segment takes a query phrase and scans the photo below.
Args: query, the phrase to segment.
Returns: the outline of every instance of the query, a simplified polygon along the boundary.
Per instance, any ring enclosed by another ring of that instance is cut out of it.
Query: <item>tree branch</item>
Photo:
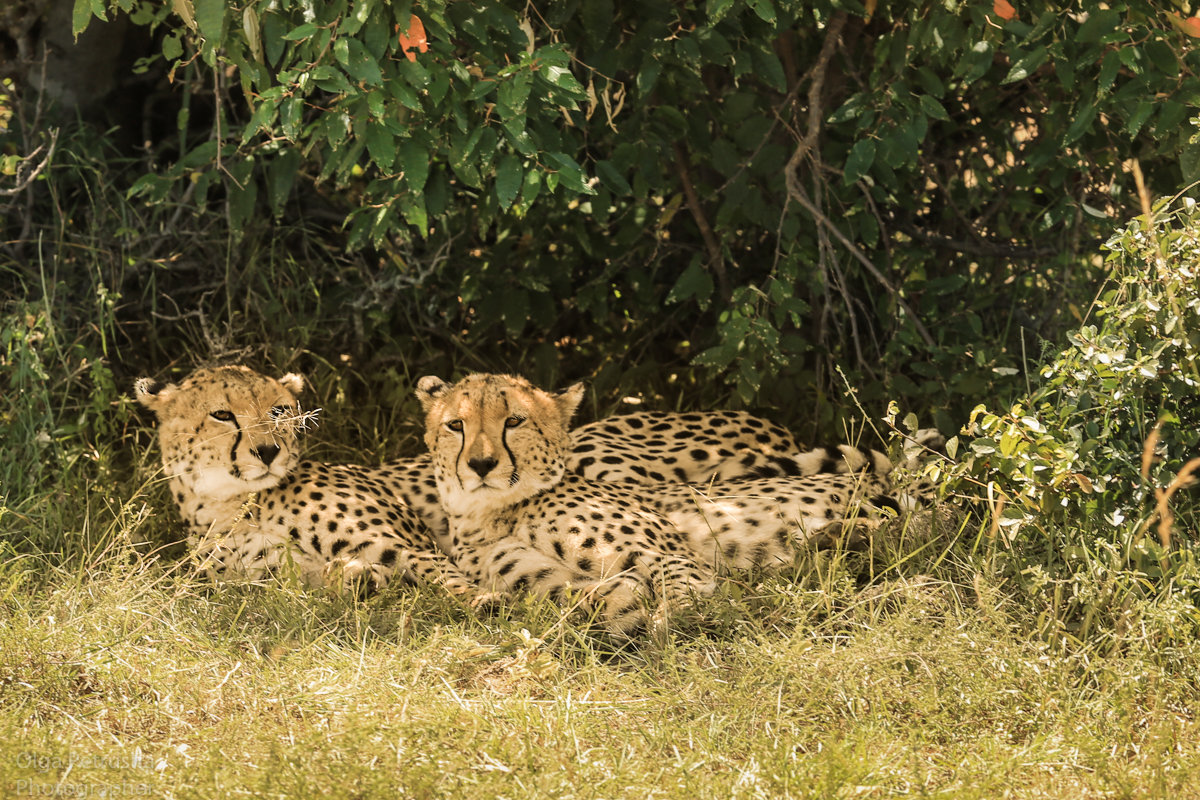
[[[850,253],[892,296],[899,307],[908,317],[927,346],[933,347],[934,342],[930,334],[891,282],[865,254],[831,221],[809,197],[800,183],[797,173],[802,162],[813,151],[820,133],[823,110],[822,94],[828,66],[838,46],[847,17],[845,13],[839,11],[829,21],[820,53],[812,70],[808,93],[808,109],[807,130],[785,167],[785,180],[788,196],[808,211],[812,217],[841,243]]]
[[[680,143],[676,141],[674,148],[676,165],[689,209],[704,241],[712,268],[716,275],[721,298],[728,300],[731,294],[721,248],[706,218],[688,171],[687,155]]]
[[[31,169],[27,168],[47,145],[40,145],[27,156],[23,160],[17,171],[17,185],[7,189],[0,189],[0,196],[13,196],[25,190],[36,179],[49,163],[55,150],[59,129],[51,131],[49,146],[38,164]]]

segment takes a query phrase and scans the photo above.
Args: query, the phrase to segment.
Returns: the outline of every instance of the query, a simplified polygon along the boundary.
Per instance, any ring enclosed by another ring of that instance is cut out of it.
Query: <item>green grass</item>
[[[1034,616],[977,573],[973,581],[879,576],[861,589],[852,578],[854,558],[827,557],[803,579],[746,586],[703,604],[698,615],[655,639],[621,648],[546,604],[527,601],[482,619],[435,592],[406,586],[363,601],[278,584],[207,586],[185,575],[178,562],[141,557],[130,548],[113,547],[79,570],[51,566],[36,557],[8,557],[0,570],[0,793],[67,791],[171,797],[714,797],[884,797],[900,794],[954,797],[1187,797],[1200,783],[1200,730],[1192,712],[1200,673],[1200,645],[1164,652],[1127,651],[1105,657],[1051,647],[1031,634]],[[943,571],[968,575],[970,566],[960,562]]]

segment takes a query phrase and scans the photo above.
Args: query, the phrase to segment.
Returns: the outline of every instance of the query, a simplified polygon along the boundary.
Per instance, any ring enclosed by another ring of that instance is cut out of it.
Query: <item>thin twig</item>
[[[838,12],[832,16],[826,28],[826,35],[816,63],[809,72],[810,78],[808,97],[808,121],[807,132],[785,167],[785,174],[790,191],[792,183],[796,182],[795,174],[800,164],[814,145],[819,135],[823,104],[821,98],[828,66],[839,41],[848,16],[843,12]]]
[[[807,196],[802,187],[797,184],[794,190],[789,185],[789,194],[808,211],[818,222],[829,230],[833,235],[893,297],[896,303],[909,318],[922,339],[928,346],[933,347],[934,342],[928,331],[889,280],[862,252]]]
[[[687,155],[680,143],[676,142],[674,146],[676,165],[689,209],[699,229],[705,244],[713,270],[716,274],[719,290],[722,298],[728,299],[731,295],[723,257],[720,246],[706,218],[688,171],[687,162]]]
[[[32,170],[25,172],[26,167],[48,146],[44,144],[39,146],[22,160],[22,165],[18,170],[17,185],[7,189],[0,189],[0,196],[13,196],[25,190],[42,172],[49,163],[54,153],[60,129],[55,128],[51,131],[49,146],[41,160]]]
[[[926,345],[933,347],[934,342],[930,334],[891,282],[876,266],[820,209],[809,197],[800,183],[797,173],[800,165],[814,148],[820,133],[823,106],[822,95],[827,68],[837,47],[847,18],[844,13],[840,12],[832,16],[827,26],[825,38],[816,63],[811,72],[812,76],[808,93],[808,121],[806,133],[785,166],[785,182],[789,196],[807,210],[819,224],[826,228],[877,281],[890,293],[897,304],[908,317]]]

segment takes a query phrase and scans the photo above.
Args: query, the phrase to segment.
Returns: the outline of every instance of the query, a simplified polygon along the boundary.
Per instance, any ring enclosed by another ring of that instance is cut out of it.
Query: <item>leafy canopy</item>
[[[134,191],[152,203],[190,188],[194,202],[224,210],[235,230],[262,208],[284,215],[295,198],[318,195],[346,213],[351,247],[374,247],[421,291],[378,309],[380,327],[416,313],[477,343],[531,335],[545,341],[622,340],[664,363],[684,359],[725,376],[743,399],[774,403],[815,402],[834,388],[833,365],[844,365],[855,383],[880,384],[863,399],[898,393],[915,405],[968,408],[981,395],[1007,391],[1027,352],[1068,327],[1101,270],[1090,258],[1114,218],[1134,212],[1127,165],[1137,158],[1152,188],[1167,192],[1200,176],[1200,148],[1189,141],[1188,106],[1199,93],[1198,56],[1184,20],[1150,2],[1129,2],[1084,9],[1066,2],[885,4],[845,1],[714,0],[701,4],[589,2],[406,2],[173,0],[169,7],[140,0],[112,1],[158,31],[172,76],[191,99],[179,113],[180,143],[169,167],[138,182]],[[102,0],[76,0],[76,30],[105,10]]]

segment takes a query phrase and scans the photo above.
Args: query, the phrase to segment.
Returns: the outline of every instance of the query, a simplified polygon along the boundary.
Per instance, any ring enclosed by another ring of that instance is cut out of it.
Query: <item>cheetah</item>
[[[397,576],[441,585],[456,595],[470,595],[472,585],[446,556],[452,545],[429,454],[375,466],[333,465],[300,459],[299,440],[306,421],[316,418],[314,412],[303,412],[297,399],[305,384],[295,373],[274,379],[241,365],[198,370],[177,385],[142,378],[135,383],[135,398],[155,413],[164,471],[175,503],[187,526],[190,549],[206,574],[214,578],[235,574],[255,579],[292,561],[304,582],[312,585],[365,578],[379,588]],[[577,428],[566,468],[585,479],[649,483],[672,478],[701,483],[732,476],[779,472],[848,470],[865,458],[849,447],[783,455],[797,445],[785,429],[741,411],[699,413],[638,412],[614,417]],[[866,458],[887,461],[878,453]]]
[[[861,502],[866,510],[894,504],[886,475],[871,471],[802,477],[733,477],[707,487],[695,484],[634,485],[593,482],[569,470],[569,422],[582,398],[583,386],[577,383],[560,393],[547,392],[516,376],[475,374],[452,385],[432,375],[419,380],[417,394],[425,412],[425,441],[432,455],[436,486],[449,523],[448,554],[488,600],[524,591],[563,599],[569,590],[577,590],[610,630],[624,635],[648,623],[647,608],[657,600],[659,611],[668,611],[692,595],[711,594],[719,570],[754,566],[768,569],[792,563],[797,548],[832,525],[841,525]],[[772,467],[777,454],[748,452],[750,476]]]
[[[164,471],[172,495],[189,532],[189,547],[204,573],[213,578],[235,573],[255,579],[292,561],[306,585],[348,583],[363,578],[380,588],[400,575],[442,586],[455,595],[469,594],[474,588],[446,556],[431,545],[427,527],[412,507],[394,492],[392,471],[354,465],[330,465],[300,459],[298,439],[306,419],[297,400],[305,381],[293,372],[275,380],[239,365],[198,370],[179,384],[163,385],[144,377],[135,383],[135,398],[155,413]]]

